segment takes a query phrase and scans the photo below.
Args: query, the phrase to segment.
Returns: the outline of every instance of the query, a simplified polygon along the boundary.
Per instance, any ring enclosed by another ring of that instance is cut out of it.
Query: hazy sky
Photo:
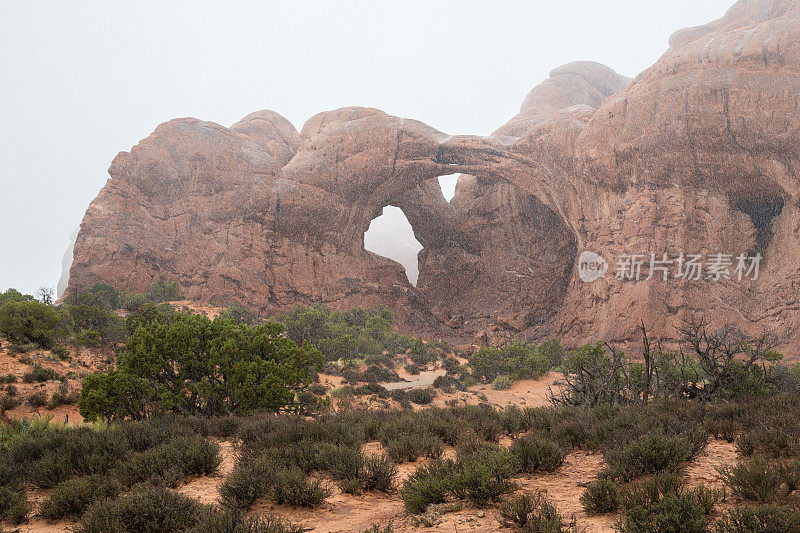
[[[127,150],[162,122],[175,117],[192,116],[229,126],[248,113],[265,107],[283,114],[299,128],[316,112],[354,105],[378,107],[391,114],[419,119],[450,134],[488,134],[515,114],[526,93],[558,65],[575,60],[595,60],[631,77],[651,65],[666,49],[669,35],[678,28],[705,23],[721,16],[734,0],[434,1],[251,1],[247,2],[107,1],[85,2],[0,0],[0,286],[32,292],[40,285],[55,286],[70,232],[80,223],[85,208],[106,182],[108,165],[119,151]]]

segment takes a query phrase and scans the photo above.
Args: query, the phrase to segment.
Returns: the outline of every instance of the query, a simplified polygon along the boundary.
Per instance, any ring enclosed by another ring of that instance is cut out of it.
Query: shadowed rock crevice
[[[737,210],[746,213],[750,218],[755,229],[755,246],[749,252],[750,255],[760,254],[761,256],[766,257],[766,252],[774,236],[773,227],[773,219],[782,213],[784,205],[784,201],[782,197],[778,196],[767,196],[765,197],[745,198],[737,201],[734,207]]]

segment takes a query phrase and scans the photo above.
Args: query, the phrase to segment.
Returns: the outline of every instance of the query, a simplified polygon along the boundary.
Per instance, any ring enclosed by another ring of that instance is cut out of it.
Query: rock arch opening
[[[416,239],[411,225],[402,209],[392,205],[383,208],[381,215],[376,217],[371,221],[368,229],[364,234],[364,248],[368,251],[397,262],[404,267],[409,283],[416,287],[419,275],[418,254],[423,248],[422,244]]]
[[[764,256],[774,234],[773,229],[773,222],[774,218],[781,214],[784,206],[784,201],[782,197],[778,196],[765,196],[767,197],[749,198],[745,198],[741,199],[735,203],[734,208],[739,211],[743,212],[749,216],[756,232],[755,237],[755,247],[748,252],[752,255],[758,253]]]
[[[438,176],[438,180],[442,193],[444,197],[447,202],[451,202],[455,194],[456,183],[457,183],[460,174],[451,174],[449,175]]]

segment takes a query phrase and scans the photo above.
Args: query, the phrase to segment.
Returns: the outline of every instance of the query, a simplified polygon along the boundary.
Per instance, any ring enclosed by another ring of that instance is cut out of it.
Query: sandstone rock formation
[[[103,279],[123,289],[144,289],[152,279],[175,279],[190,298],[222,304],[236,301],[272,314],[297,304],[384,305],[394,310],[406,327],[464,341],[487,329],[500,337],[560,335],[569,345],[599,339],[630,341],[642,320],[656,335],[669,339],[682,319],[701,312],[719,322],[733,321],[754,333],[765,327],[790,333],[789,348],[800,340],[800,229],[798,165],[800,157],[800,3],[796,0],[741,0],[719,21],[675,33],[663,58],[632,81],[597,63],[579,62],[559,67],[527,96],[519,114],[489,137],[450,136],[417,121],[390,116],[376,109],[346,108],[315,115],[299,132],[271,110],[252,113],[230,128],[194,119],[178,119],[162,124],[148,137],[113,161],[108,183],[87,210],[76,243],[68,291]],[[612,275],[618,258],[624,254],[764,254],[758,280],[617,280]],[[363,233],[386,204],[403,208],[421,245],[418,285],[412,288],[398,264],[363,250]],[[588,284],[579,278],[575,260],[586,249],[602,255],[611,265],[607,277]],[[444,200],[435,178],[462,172],[452,203]]]

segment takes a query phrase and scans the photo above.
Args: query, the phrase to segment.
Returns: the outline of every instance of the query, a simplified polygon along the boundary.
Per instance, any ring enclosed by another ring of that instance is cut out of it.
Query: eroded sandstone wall
[[[672,338],[681,319],[702,312],[720,322],[732,321],[755,333],[766,327],[786,333],[789,348],[800,340],[800,222],[797,172],[800,142],[800,1],[741,0],[720,20],[673,34],[669,49],[656,64],[632,81],[597,63],[579,62],[559,67],[526,97],[519,114],[489,137],[447,135],[417,121],[390,116],[376,109],[344,108],[312,117],[300,132],[274,111],[255,112],[229,128],[195,119],[176,119],[160,125],[149,137],[113,160],[109,181],[87,210],[76,243],[68,291],[102,280],[124,289],[143,289],[154,279],[176,279],[189,298],[220,304],[238,302],[269,313],[320,301],[336,307],[383,304],[396,312],[406,328],[464,340],[487,328],[496,337],[559,335],[569,344],[599,339],[630,341],[643,321],[658,337]],[[600,254],[612,265],[623,254],[764,254],[758,280],[708,282],[658,278],[637,282],[616,280],[611,272],[591,284],[579,280],[575,260],[584,249]],[[420,277],[416,288],[409,285],[400,265],[363,250],[363,233],[386,204],[403,208],[423,249],[419,256]],[[445,202],[435,178],[461,172],[454,200]]]

